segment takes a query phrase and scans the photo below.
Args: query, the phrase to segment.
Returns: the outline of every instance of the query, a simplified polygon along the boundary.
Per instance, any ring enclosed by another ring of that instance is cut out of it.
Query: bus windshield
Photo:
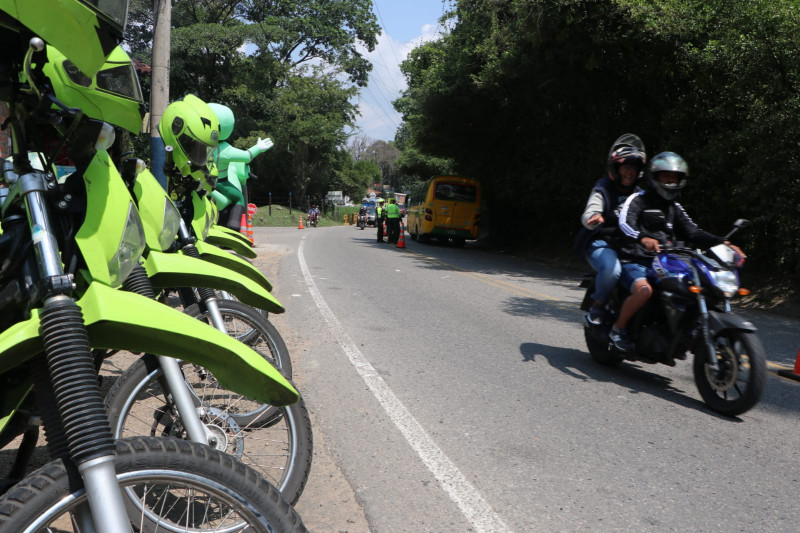
[[[475,202],[477,195],[477,187],[473,185],[458,183],[438,182],[435,186],[435,191],[434,195],[436,200],[467,202]]]

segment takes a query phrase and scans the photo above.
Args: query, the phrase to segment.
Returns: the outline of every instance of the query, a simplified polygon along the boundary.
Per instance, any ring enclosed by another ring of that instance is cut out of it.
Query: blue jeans
[[[638,263],[626,263],[621,266],[623,271],[621,279],[622,286],[626,288],[630,292],[631,292],[636,281],[647,277],[648,266]]]
[[[591,242],[587,250],[586,258],[589,263],[596,272],[595,285],[595,291],[591,296],[594,301],[607,302],[612,291],[620,278],[621,272],[621,267],[616,251],[609,246],[607,242],[601,239],[598,239]]]

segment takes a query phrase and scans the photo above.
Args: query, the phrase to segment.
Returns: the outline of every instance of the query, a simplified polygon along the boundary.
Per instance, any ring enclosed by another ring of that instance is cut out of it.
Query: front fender
[[[237,238],[228,235],[212,227],[209,230],[206,240],[209,243],[221,247],[230,249],[244,257],[251,258],[251,259],[257,257],[257,253],[252,248],[249,243],[246,244]]]
[[[254,266],[245,260],[228,251],[224,250],[206,242],[201,241],[197,241],[195,245],[202,259],[234,271],[249,278],[263,287],[268,291],[272,291],[272,285],[266,277]]]
[[[755,332],[756,328],[752,323],[737,315],[732,313],[726,313],[711,310],[709,313],[709,330],[713,337],[721,331],[726,330],[738,330],[751,332]]]
[[[84,295],[77,303],[81,307],[92,347],[97,348],[148,352],[181,359],[208,368],[224,387],[260,402],[280,406],[295,403],[299,396],[296,390],[280,373],[261,356],[242,343],[206,324],[170,307],[137,294],[116,290],[99,283],[92,283]],[[39,312],[34,308],[31,318],[16,324],[0,333],[0,373],[8,371],[41,352],[43,347],[39,333]]]
[[[230,237],[241,241],[244,244],[250,247],[253,247],[248,237],[239,232],[221,225],[214,224],[210,228]]]
[[[164,253],[151,251],[143,264],[154,287],[159,289],[169,287],[206,287],[229,292],[245,304],[274,313],[282,313],[286,310],[267,290],[247,277],[234,271],[204,260],[191,257],[178,253]]]

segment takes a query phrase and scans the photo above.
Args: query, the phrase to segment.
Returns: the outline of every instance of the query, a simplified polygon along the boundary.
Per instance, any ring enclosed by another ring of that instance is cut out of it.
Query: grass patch
[[[258,207],[256,213],[252,219],[253,226],[270,227],[298,227],[300,218],[302,215],[304,227],[307,223],[306,211],[293,208],[290,213],[288,206],[277,205],[273,204],[271,208],[271,215],[269,206]],[[344,207],[338,207],[334,210],[320,216],[319,227],[344,225],[344,215],[358,212],[360,206],[348,206]]]

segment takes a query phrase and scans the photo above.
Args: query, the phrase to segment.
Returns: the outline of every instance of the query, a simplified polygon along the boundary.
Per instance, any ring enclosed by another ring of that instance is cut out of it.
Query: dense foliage
[[[357,110],[352,101],[358,87],[366,85],[371,65],[356,49],[357,42],[370,51],[376,45],[379,28],[372,10],[372,0],[350,0],[344,2],[321,0],[172,0],[170,91],[171,100],[192,93],[209,102],[217,102],[231,107],[237,120],[230,142],[241,149],[251,147],[258,137],[272,137],[275,147],[254,160],[250,170],[260,178],[248,184],[255,196],[264,197],[270,192],[282,197],[292,192],[296,198],[321,197],[330,188],[362,194],[369,176],[361,176],[347,150],[347,129],[354,127]],[[131,0],[127,38],[134,57],[150,64],[153,17],[153,0]],[[143,90],[149,95],[149,76],[142,76]]]
[[[677,151],[689,161],[692,179],[681,200],[698,223],[710,231],[723,234],[737,217],[748,218],[755,224],[738,238],[752,258],[751,264],[762,271],[800,273],[800,173],[797,156],[800,133],[800,2],[795,0],[456,0],[450,19],[451,32],[442,39],[416,48],[402,66],[409,88],[395,104],[406,122],[397,141],[403,152],[401,167],[424,178],[435,172],[451,170],[481,179],[486,190],[486,227],[497,240],[526,245],[568,247],[579,226],[578,218],[594,181],[605,173],[605,158],[611,142],[622,133],[633,132],[643,137],[650,156],[665,150]]]

